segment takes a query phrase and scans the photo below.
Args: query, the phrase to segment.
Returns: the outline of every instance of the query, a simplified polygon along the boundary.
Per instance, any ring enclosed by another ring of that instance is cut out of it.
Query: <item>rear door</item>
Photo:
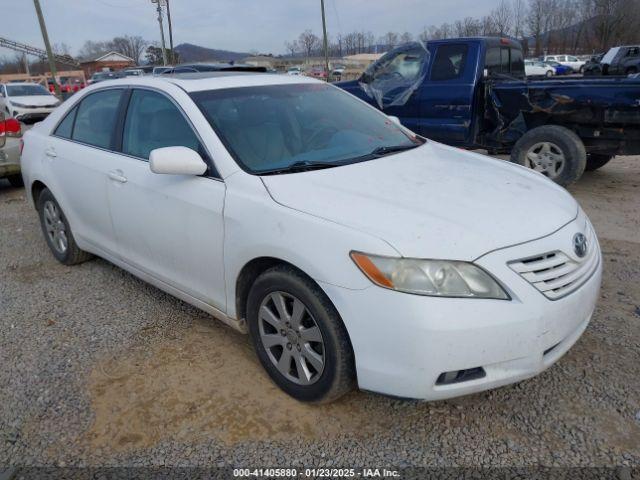
[[[471,42],[436,44],[429,48],[432,58],[429,74],[419,92],[422,115],[418,132],[430,138],[450,144],[465,144],[470,137],[473,111],[473,104],[476,81],[476,69],[478,53],[478,44]]]
[[[113,151],[116,121],[124,90],[119,87],[97,91],[88,95],[63,118],[47,141],[44,161],[55,173],[50,176],[56,184],[49,186],[68,217],[77,240],[81,247],[86,243],[111,255],[116,251],[114,234],[108,207],[107,190],[108,172],[113,168],[112,162],[116,156]]]
[[[126,114],[121,120],[121,152],[110,165],[109,198],[115,233],[121,258],[135,268],[197,299],[224,311],[226,307],[226,301],[223,266],[223,211],[226,185],[217,175],[208,154],[195,130],[177,103],[165,93],[150,89],[135,88],[131,91]],[[209,165],[209,172],[202,176],[156,174],[151,172],[148,162],[150,152],[154,149],[169,146],[183,146],[196,150]]]

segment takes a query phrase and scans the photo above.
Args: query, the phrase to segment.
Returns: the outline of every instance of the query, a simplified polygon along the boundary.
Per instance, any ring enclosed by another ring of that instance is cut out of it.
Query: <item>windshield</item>
[[[27,84],[23,85],[6,85],[8,96],[25,96],[46,95],[50,95],[49,91],[40,85],[32,84]]]
[[[214,90],[191,93],[192,97],[235,159],[243,168],[251,173],[258,174],[287,169],[295,165],[321,165],[325,167],[357,162],[381,156],[381,151],[387,153],[421,145],[423,141],[411,135],[385,116],[349,94],[335,87],[325,84],[289,84]]]

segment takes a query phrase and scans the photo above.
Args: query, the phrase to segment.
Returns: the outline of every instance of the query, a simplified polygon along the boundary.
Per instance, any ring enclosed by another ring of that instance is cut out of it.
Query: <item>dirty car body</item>
[[[330,401],[357,384],[362,389],[398,396],[431,400],[458,396],[503,385],[536,375],[552,365],[575,343],[587,327],[598,297],[602,270],[599,243],[587,217],[567,191],[525,168],[420,138],[365,103],[331,85],[307,77],[236,72],[135,78],[106,82],[84,89],[24,136],[23,171],[28,196],[38,208],[45,238],[56,258],[67,265],[87,260],[89,251],[250,334],[259,359],[273,380],[285,391],[299,400]],[[540,205],[523,220],[522,213],[533,203]]]

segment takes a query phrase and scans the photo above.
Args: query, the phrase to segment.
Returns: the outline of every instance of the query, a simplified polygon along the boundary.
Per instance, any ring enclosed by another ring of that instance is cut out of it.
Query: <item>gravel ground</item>
[[[295,402],[271,384],[252,353],[247,338],[100,259],[67,268],[54,261],[43,240],[35,212],[27,203],[23,192],[0,180],[0,366],[0,465],[116,466],[168,465],[245,466],[530,466],[640,466],[640,157],[620,157],[596,173],[588,173],[572,190],[592,219],[601,240],[605,264],[602,295],[591,325],[573,349],[551,369],[531,380],[492,391],[448,401],[431,403],[398,400],[358,391],[329,406],[309,406]]]

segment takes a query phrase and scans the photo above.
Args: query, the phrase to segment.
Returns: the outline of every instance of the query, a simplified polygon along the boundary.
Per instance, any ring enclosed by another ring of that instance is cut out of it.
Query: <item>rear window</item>
[[[493,74],[503,74],[515,76],[524,76],[524,61],[521,49],[506,47],[492,47],[487,49],[485,63],[485,67],[490,75]]]

